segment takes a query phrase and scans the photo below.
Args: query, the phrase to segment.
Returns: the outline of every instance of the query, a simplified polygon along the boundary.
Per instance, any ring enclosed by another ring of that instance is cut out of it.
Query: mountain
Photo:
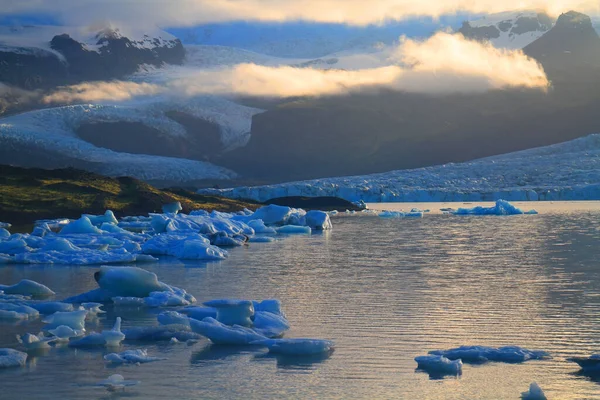
[[[600,200],[600,133],[563,143],[457,164],[449,164],[410,170],[392,171],[380,174],[322,179],[265,186],[199,190],[199,193],[224,196],[236,199],[250,199],[263,202],[275,198],[294,196],[316,197],[325,196],[336,196],[351,201],[381,202],[464,201],[491,201],[501,198],[508,200]]]
[[[531,43],[539,38],[546,32],[552,28],[554,20],[546,14],[533,12],[507,12],[503,13],[493,14],[472,20],[463,22],[462,27],[456,31],[462,34],[467,38],[480,41],[489,41],[496,47],[501,48],[520,49]]]
[[[592,20],[586,15],[572,11],[559,16],[555,26],[534,42],[524,48],[525,53],[541,62],[544,68],[552,72],[559,70],[568,70],[574,68],[600,68],[600,37],[592,25]]]
[[[592,68],[600,40],[587,19],[582,19],[575,12],[562,15],[555,25],[525,49],[528,54],[542,62],[554,85],[547,93],[523,89],[492,91],[481,94],[457,94],[434,96],[383,91],[376,94],[357,94],[328,98],[302,99],[275,106],[253,117],[251,139],[246,146],[225,154],[214,162],[240,172],[246,177],[274,182],[380,172],[390,170],[416,168],[452,162],[459,162],[563,142],[600,131],[600,120],[595,116],[600,105],[600,71]],[[566,53],[560,43],[570,43],[571,54]],[[563,66],[563,55],[572,62]]]
[[[157,66],[165,64],[181,64],[185,56],[185,51],[179,39],[161,30],[147,31],[125,30],[109,26],[96,29],[75,27],[39,26],[26,26],[14,27],[2,26],[0,30],[0,82],[26,89],[50,88],[61,85],[91,80],[105,80],[121,78],[137,71],[141,65],[147,64]]]

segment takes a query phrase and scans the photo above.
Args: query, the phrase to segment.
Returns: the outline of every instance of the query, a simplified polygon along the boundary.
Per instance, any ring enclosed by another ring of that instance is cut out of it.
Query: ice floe
[[[82,330],[75,330],[68,326],[64,325],[61,325],[53,329],[49,329],[47,332],[55,337],[56,341],[63,342],[68,342],[72,338],[83,336],[86,333]]]
[[[533,382],[534,383],[531,383],[528,391],[522,393],[521,395],[521,399],[526,400],[547,400],[547,398],[544,393],[543,391],[537,383]]]
[[[26,305],[0,302],[0,320],[13,320],[13,321],[33,319],[39,317],[40,313],[35,309]]]
[[[38,335],[35,335],[27,333],[23,335],[17,335],[17,339],[19,343],[20,343],[29,351],[39,350],[44,349],[50,348],[49,342],[50,343],[56,340],[55,338],[51,337],[45,337],[41,331]]]
[[[192,331],[210,339],[214,344],[235,345],[247,345],[267,338],[253,330],[253,329],[238,325],[230,326],[224,324],[211,317],[208,317],[200,321],[190,318],[190,324]]]
[[[165,358],[154,357],[148,356],[147,350],[143,349],[138,349],[136,350],[129,350],[118,353],[112,353],[108,354],[103,357],[106,362],[113,364],[135,364],[140,363],[140,364],[163,360]]]
[[[600,354],[594,354],[588,357],[572,357],[567,360],[578,364],[583,372],[591,374],[600,374]]]
[[[245,300],[221,299],[223,300],[214,300],[203,303],[206,306],[217,310],[216,320],[226,325],[231,325],[252,326],[252,318],[255,312],[253,301]]]
[[[25,366],[27,358],[27,354],[13,349],[7,348],[0,348],[0,369],[2,368],[21,367]]]
[[[41,321],[47,324],[44,328],[45,332],[46,331],[57,328],[62,325],[69,327],[74,330],[78,330],[85,331],[85,319],[87,314],[87,310],[76,310],[78,311],[66,312],[56,312],[46,317]]]
[[[440,350],[430,351],[429,354],[443,356],[451,360],[455,360],[460,359],[464,362],[469,363],[482,363],[490,361],[496,362],[515,363],[524,362],[530,360],[537,360],[549,358],[549,353],[537,350],[530,350],[516,346],[509,346],[497,348],[482,346],[462,346],[457,348],[446,350]]]

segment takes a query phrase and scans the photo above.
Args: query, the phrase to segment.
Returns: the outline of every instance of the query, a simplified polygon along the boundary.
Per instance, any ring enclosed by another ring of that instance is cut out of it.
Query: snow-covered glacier
[[[161,180],[181,182],[197,179],[230,179],[237,176],[235,172],[206,162],[170,157],[124,153],[98,147],[79,138],[75,132],[81,124],[96,122],[138,122],[151,127],[171,136],[186,136],[186,131],[183,126],[168,118],[163,114],[171,107],[177,110],[177,104],[155,101],[145,104],[97,105],[79,105],[42,109],[0,119],[0,141],[5,140],[13,141],[32,148],[36,148],[85,163],[88,170],[110,176],[130,176],[144,180]],[[223,99],[216,99],[210,102],[198,98],[196,102],[190,101],[182,108],[196,116],[202,116],[215,121],[229,120],[223,129],[232,142],[248,133],[250,128],[252,112],[248,112],[238,119],[234,118],[232,108],[245,108]],[[222,111],[224,106],[230,111]]]
[[[459,201],[492,201],[503,199],[511,201],[542,200],[600,200],[600,134],[595,134],[563,143],[460,163],[454,163],[410,170],[400,170],[383,173],[361,176],[328,178],[263,186],[226,189],[201,189],[201,193],[217,194],[232,198],[249,199],[260,201],[289,196],[305,196],[309,197],[336,196],[350,201],[383,202],[436,202]]]

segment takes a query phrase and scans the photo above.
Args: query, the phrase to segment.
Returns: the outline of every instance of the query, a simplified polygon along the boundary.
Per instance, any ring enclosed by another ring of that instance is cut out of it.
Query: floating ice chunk
[[[105,223],[117,225],[118,221],[114,214],[111,210],[107,210],[104,215],[98,215],[100,216],[95,215],[83,214],[82,217],[87,217],[90,221],[93,226],[99,227]],[[83,233],[94,233],[92,232],[80,232]]]
[[[11,255],[20,254],[32,250],[28,248],[26,241],[20,238],[15,238],[8,240],[4,241],[0,241],[0,254],[4,254]]]
[[[254,342],[267,339],[266,337],[249,328],[237,325],[229,326],[222,323],[211,317],[208,317],[201,321],[190,318],[189,322],[193,332],[197,333],[207,338],[216,344],[237,345],[247,345]]]
[[[267,227],[264,222],[260,219],[255,219],[257,220],[252,220],[248,222],[248,225],[254,230],[256,234],[276,234],[277,232],[275,229],[271,227]]]
[[[286,225],[281,227],[277,228],[277,232],[281,234],[310,234],[311,232],[311,228],[307,226],[291,225]]]
[[[62,342],[68,342],[71,338],[78,337],[84,335],[84,330],[75,330],[68,326],[64,325],[61,325],[53,329],[48,330],[48,332],[55,337],[57,341]]]
[[[88,312],[87,317],[89,318],[93,318],[97,316],[99,314],[104,313],[106,312],[102,310],[99,308],[103,305],[102,303],[92,302],[85,302],[87,303],[82,303],[81,306]]]
[[[589,373],[593,374],[600,373],[600,354],[595,354],[589,357],[576,357],[568,358],[568,362],[569,361],[576,363],[580,366],[583,372]]]
[[[217,314],[217,309],[210,307],[187,307],[179,311],[186,315],[190,318],[192,318],[200,321],[208,317],[215,318],[216,320]]]
[[[151,357],[147,355],[147,350],[143,349],[138,349],[136,350],[129,350],[118,353],[111,353],[104,356],[104,360],[109,363],[116,364],[128,364],[147,363],[156,361],[165,360],[165,358]]]
[[[454,349],[430,351],[429,354],[437,355],[441,355],[451,360],[462,359],[463,362],[472,363],[480,363],[490,361],[512,363],[518,363],[530,360],[536,360],[549,358],[549,354],[544,351],[529,350],[516,346],[508,346],[499,348],[495,348],[482,346],[463,346]]]
[[[536,382],[530,384],[529,390],[521,394],[521,399],[526,400],[547,400],[547,398],[542,390]]]
[[[180,325],[185,325],[189,326],[189,320],[187,316],[183,314],[179,313],[175,311],[165,311],[167,312],[160,313],[157,317],[159,324],[164,325],[173,325],[171,324]]]
[[[254,305],[252,301],[246,300],[223,299],[221,300],[214,300],[203,303],[205,306],[217,309],[216,320],[226,325],[252,326],[252,321],[251,319],[254,315]]]
[[[131,380],[125,380],[123,376],[118,374],[115,374],[104,380],[97,383],[96,386],[105,387],[108,391],[113,392],[119,390],[124,390],[125,387],[134,386],[140,383],[139,381]]]
[[[271,338],[281,337],[290,327],[289,323],[284,316],[265,311],[255,311],[253,323],[253,329],[266,337]]]
[[[7,229],[11,227],[12,225],[9,223],[4,222],[0,222],[0,228],[5,229]]]
[[[274,353],[288,355],[313,355],[332,352],[334,348],[334,344],[331,340],[296,338],[292,339],[268,339],[251,343],[268,347],[270,353]]]
[[[32,302],[27,305],[37,310],[40,314],[47,315],[52,314],[56,312],[69,312],[74,311],[73,305],[69,303],[59,302]]]
[[[243,246],[248,237],[236,235],[234,238],[229,236],[224,232],[217,232],[217,233],[209,235],[210,243],[215,246],[230,247],[236,247]]]
[[[268,243],[276,241],[276,239],[272,237],[266,236],[257,236],[253,237],[248,238],[248,242],[255,243]]]
[[[111,347],[118,347],[123,340],[125,339],[125,335],[121,331],[121,317],[117,317],[114,325],[111,330],[106,330],[102,331],[102,335],[106,343],[106,346]]]
[[[100,288],[113,293],[116,296],[146,297],[152,292],[167,290],[168,286],[159,282],[156,274],[137,267],[121,267],[115,268],[105,267],[101,267],[100,271],[96,272],[94,276]]]
[[[154,261],[159,261],[149,256],[129,253],[126,249],[122,248],[110,251],[90,249],[82,249],[76,252],[72,251],[65,252],[59,251],[46,251],[18,254],[14,257],[14,262],[22,264],[49,264],[72,265],[86,265],[105,264],[128,263]]]
[[[39,312],[35,309],[31,307],[24,305],[15,304],[7,303],[0,303],[0,320],[20,320],[33,319],[39,317]]]
[[[424,214],[422,211],[410,211],[412,212],[405,213],[404,217],[409,218],[422,218]]]
[[[420,356],[413,359],[418,363],[418,368],[432,374],[447,375],[458,375],[462,374],[462,368],[463,364],[461,359],[452,360],[440,355],[429,355],[425,356]]]
[[[166,204],[162,206],[163,213],[171,213],[176,214],[183,209],[181,203],[177,201],[172,203]]]
[[[294,221],[300,221],[306,213],[304,210],[298,209],[294,209],[289,207],[274,205],[274,204],[262,207],[257,210],[251,215],[246,217],[248,221],[260,219],[267,225],[281,225],[290,224]]]
[[[0,254],[0,264],[8,264],[14,262],[13,257],[4,254]]]
[[[23,335],[17,335],[17,340],[28,350],[38,350],[43,349],[50,348],[49,343],[56,340],[53,338],[48,338],[44,337],[43,333],[40,332],[38,335],[35,335],[27,333]]]
[[[210,240],[199,234],[191,234],[186,235],[164,234],[157,235],[143,244],[142,248],[142,252],[146,254],[161,255],[168,255],[183,259],[210,260],[216,260],[223,259],[227,256],[227,252],[210,244]]]
[[[506,215],[538,214],[535,210],[524,212],[507,201],[503,200],[497,200],[495,206],[491,207],[485,207],[479,206],[472,208],[460,208],[457,210],[451,212],[455,215],[495,215],[499,216]]]
[[[61,229],[60,234],[100,234],[103,232],[93,225],[89,218],[85,216],[83,216],[79,219],[71,222],[66,225]]]
[[[19,283],[9,286],[0,285],[0,289],[6,294],[13,294],[29,296],[36,297],[46,297],[51,296],[55,294],[51,289],[44,285],[31,280],[23,279]]]
[[[4,228],[1,228],[0,226],[0,239],[6,239],[10,237],[11,235],[9,231]]]
[[[78,311],[66,312],[57,312],[45,318],[41,321],[47,324],[44,328],[44,330],[48,331],[63,325],[67,326],[75,330],[80,330],[85,331],[85,319],[87,314],[87,310],[76,310]]]
[[[329,216],[326,212],[314,210],[311,210],[306,213],[305,217],[306,225],[313,230],[327,230],[332,229],[332,224],[330,220]]]
[[[25,366],[27,358],[27,354],[13,349],[5,348],[0,348],[0,368],[22,367]]]

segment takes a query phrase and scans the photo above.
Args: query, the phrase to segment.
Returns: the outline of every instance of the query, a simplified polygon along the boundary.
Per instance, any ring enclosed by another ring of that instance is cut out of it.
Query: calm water
[[[121,349],[147,348],[151,355],[165,357],[169,360],[137,366],[106,368],[101,357],[107,352],[52,348],[47,354],[30,358],[26,368],[0,372],[0,399],[50,398],[160,398],[179,399],[242,398],[246,399],[279,398],[515,399],[535,380],[552,399],[581,399],[600,398],[600,384],[576,374],[577,366],[566,361],[566,357],[600,352],[600,203],[526,204],[543,212],[537,216],[493,217],[461,217],[428,214],[424,219],[385,220],[373,217],[334,217],[334,231],[321,235],[290,237],[275,243],[257,244],[233,251],[227,261],[205,265],[185,264],[174,261],[147,268],[157,273],[162,281],[185,288],[201,301],[224,297],[281,299],[292,326],[287,337],[333,338],[338,346],[330,358],[322,360],[293,360],[265,356],[264,349],[216,347],[202,341],[190,347],[185,344],[127,343]],[[495,346],[514,345],[550,351],[554,359],[515,364],[464,365],[462,377],[431,381],[427,374],[415,371],[414,357],[435,350],[466,344]],[[58,299],[94,288],[93,267],[0,267],[0,283],[13,283],[25,277],[41,282],[56,290]],[[83,385],[96,382],[116,372],[142,383],[116,395]],[[155,324],[155,312],[142,313],[113,308],[97,329],[110,326],[117,315],[124,317],[124,327]],[[14,334],[39,331],[39,321],[20,325],[0,324],[0,347],[18,347]],[[439,205],[418,205],[432,210]]]

